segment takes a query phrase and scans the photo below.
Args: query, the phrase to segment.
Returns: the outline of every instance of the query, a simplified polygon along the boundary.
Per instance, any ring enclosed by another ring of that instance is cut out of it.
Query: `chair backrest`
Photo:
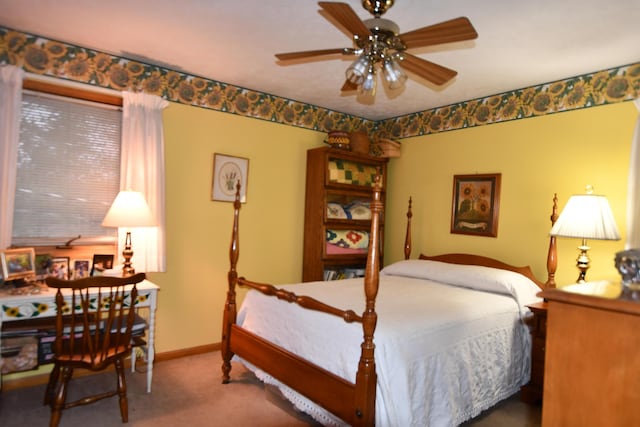
[[[56,340],[54,346],[54,354],[58,361],[94,369],[100,369],[124,353],[129,353],[131,346],[131,337],[138,294],[136,285],[145,279],[145,273],[140,273],[127,277],[94,276],[75,280],[62,280],[52,277],[46,278],[46,284],[52,288],[57,288],[56,297]]]

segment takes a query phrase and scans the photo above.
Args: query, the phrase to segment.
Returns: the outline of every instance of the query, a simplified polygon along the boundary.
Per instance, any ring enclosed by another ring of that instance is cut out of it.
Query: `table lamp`
[[[125,227],[129,228],[136,227],[150,227],[156,225],[150,209],[142,193],[129,190],[119,192],[102,222],[102,226],[109,227]],[[122,253],[124,259],[123,272],[123,277],[131,276],[135,273],[131,260],[133,254],[131,238],[131,231],[127,229],[125,241],[125,246]]]
[[[580,271],[577,282],[581,283],[585,281],[586,272],[589,268],[590,260],[587,253],[590,248],[587,244],[587,239],[606,240],[621,240],[610,206],[606,197],[602,195],[595,195],[591,186],[587,186],[586,194],[572,195],[551,230],[550,235],[554,236],[576,238],[582,239],[582,243],[578,248],[580,253],[577,259],[577,267]]]

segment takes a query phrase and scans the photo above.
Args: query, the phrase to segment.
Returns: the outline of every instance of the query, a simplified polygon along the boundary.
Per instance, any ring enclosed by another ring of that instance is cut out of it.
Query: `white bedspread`
[[[376,425],[384,427],[413,426],[456,426],[516,392],[529,379],[530,363],[530,337],[520,317],[526,310],[524,305],[539,300],[534,294],[540,289],[523,276],[500,270],[498,283],[504,280],[510,283],[497,285],[491,268],[463,266],[416,260],[397,263],[382,271],[376,306],[378,322],[374,340],[377,371]],[[362,324],[346,324],[341,318],[301,308],[254,291],[249,291],[238,314],[238,324],[354,383],[362,339]],[[363,279],[349,279],[335,282],[318,282],[281,286],[300,295],[307,295],[329,304],[361,314],[364,309]],[[320,407],[244,361],[263,381],[276,385],[293,404],[325,425],[339,425],[343,423]],[[451,283],[467,275],[480,290],[434,282],[423,278],[433,275]]]

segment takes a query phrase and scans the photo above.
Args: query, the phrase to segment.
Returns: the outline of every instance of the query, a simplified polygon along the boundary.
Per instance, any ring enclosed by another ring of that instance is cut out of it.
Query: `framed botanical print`
[[[501,174],[476,174],[474,175],[455,175],[453,183],[453,193],[451,227],[451,233],[493,237],[497,237],[500,187],[501,183]]]
[[[212,188],[212,201],[227,201],[234,202],[238,183],[240,184],[240,202],[245,203],[246,201],[249,159],[238,157],[215,153],[214,158]]]

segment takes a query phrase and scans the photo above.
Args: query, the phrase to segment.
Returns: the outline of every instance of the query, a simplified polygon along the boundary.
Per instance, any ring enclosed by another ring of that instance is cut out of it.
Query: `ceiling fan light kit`
[[[461,17],[401,34],[398,26],[395,22],[380,17],[394,4],[393,0],[379,1],[363,0],[361,5],[375,17],[362,21],[347,3],[319,2],[319,6],[339,24],[353,34],[353,42],[356,48],[328,49],[277,54],[278,60],[285,61],[340,53],[344,55],[358,55],[357,59],[345,71],[346,80],[340,91],[355,91],[366,96],[374,96],[376,91],[376,74],[381,71],[389,89],[398,90],[402,88],[408,77],[404,69],[437,85],[445,84],[458,74],[455,71],[410,54],[406,50],[412,48],[473,39],[477,38],[477,33],[467,18]]]

